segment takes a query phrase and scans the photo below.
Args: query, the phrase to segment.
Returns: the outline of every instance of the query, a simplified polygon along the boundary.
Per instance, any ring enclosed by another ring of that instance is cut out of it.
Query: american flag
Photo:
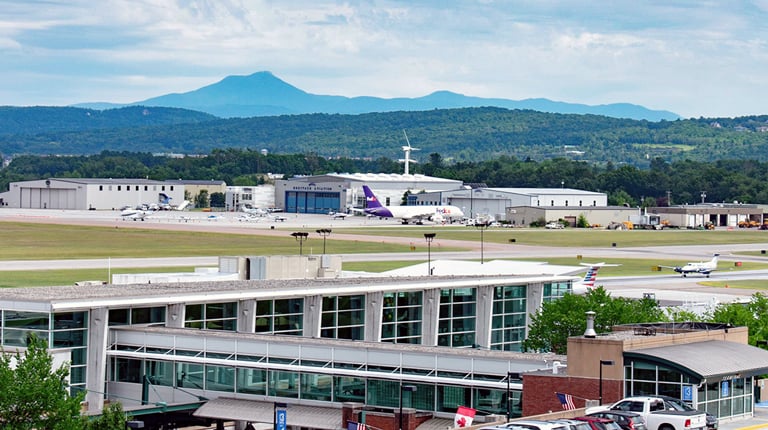
[[[564,410],[572,410],[576,409],[575,405],[574,405],[572,396],[569,394],[562,393],[556,392],[557,397],[561,405]]]
[[[367,426],[363,423],[356,422],[352,421],[348,421],[347,430],[366,430]]]

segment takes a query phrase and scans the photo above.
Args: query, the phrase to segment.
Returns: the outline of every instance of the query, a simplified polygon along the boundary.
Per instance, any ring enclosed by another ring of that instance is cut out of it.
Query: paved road
[[[123,220],[117,211],[20,210],[3,208],[0,212],[0,221],[15,221],[83,225],[90,225],[192,231],[215,231],[231,233],[285,236],[287,230],[327,228],[337,229],[354,227],[381,230],[401,226],[398,221],[364,217],[350,217],[338,221],[327,215],[284,214],[285,222],[266,217],[247,220],[239,213],[160,212],[144,221]],[[565,248],[486,242],[481,245],[479,241],[459,241],[443,239],[438,236],[432,246],[433,259],[479,259],[482,251],[484,259],[540,258],[544,261],[554,257],[582,255],[585,261],[608,261],[621,258],[633,258],[698,261],[715,252],[721,253],[721,272],[713,273],[713,279],[724,280],[751,279],[768,279],[768,271],[728,272],[725,268],[734,261],[766,261],[766,257],[734,255],[739,252],[768,249],[768,243],[721,245],[699,245],[648,247],[609,246],[602,248]],[[599,278],[599,283],[617,295],[640,298],[645,292],[655,292],[659,299],[678,303],[696,301],[724,300],[750,296],[754,291],[705,287],[699,284],[703,277],[690,276],[684,279],[678,275],[660,276],[645,277]],[[194,266],[214,266],[218,264],[218,256],[168,258],[126,258],[40,261],[0,261],[0,271],[81,268],[108,268]],[[343,254],[344,262],[399,260],[408,261],[422,261],[426,259],[426,252],[408,252],[404,253]],[[376,240],[408,244],[413,242],[412,238],[376,236]],[[360,240],[360,236],[334,233],[334,239]],[[461,252],[440,252],[440,246],[467,249]],[[442,226],[434,225],[438,232]]]

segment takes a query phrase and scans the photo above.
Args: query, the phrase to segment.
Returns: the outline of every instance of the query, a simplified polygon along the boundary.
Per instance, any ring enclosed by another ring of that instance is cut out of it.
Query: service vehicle
[[[707,426],[705,413],[697,411],[682,411],[668,406],[662,398],[650,396],[637,396],[623,399],[609,406],[600,406],[586,409],[587,415],[596,412],[608,410],[616,410],[636,412],[643,416],[648,430],[704,430]]]

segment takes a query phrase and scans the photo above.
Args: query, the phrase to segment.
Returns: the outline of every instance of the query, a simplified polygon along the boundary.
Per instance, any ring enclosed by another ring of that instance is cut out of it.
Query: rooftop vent
[[[594,320],[596,313],[593,311],[586,311],[586,329],[583,336],[586,338],[596,338],[596,333],[594,329]]]

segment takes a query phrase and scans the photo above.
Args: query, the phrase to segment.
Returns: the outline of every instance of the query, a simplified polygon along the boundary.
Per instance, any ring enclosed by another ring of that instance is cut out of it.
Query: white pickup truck
[[[666,409],[664,400],[657,397],[647,396],[638,396],[623,399],[609,406],[600,406],[587,409],[586,414],[604,410],[616,410],[636,412],[642,415],[645,420],[648,430],[701,430],[706,429],[707,425],[706,420],[706,414],[698,411],[683,411]]]

